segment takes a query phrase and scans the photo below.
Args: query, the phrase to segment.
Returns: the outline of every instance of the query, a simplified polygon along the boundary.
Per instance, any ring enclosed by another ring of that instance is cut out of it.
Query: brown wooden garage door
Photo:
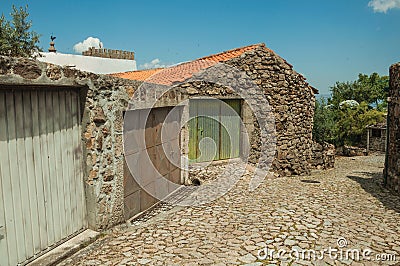
[[[129,111],[125,114],[124,137],[125,145],[124,143],[126,161],[124,175],[124,192],[125,218],[128,219],[138,213],[147,209],[168,195],[173,191],[178,188],[180,181],[180,123],[182,110],[179,108],[164,107],[151,109]]]

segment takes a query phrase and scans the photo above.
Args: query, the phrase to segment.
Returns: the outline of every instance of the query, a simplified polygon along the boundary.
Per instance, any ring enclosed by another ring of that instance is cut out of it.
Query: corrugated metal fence
[[[53,90],[35,89],[0,90],[0,230],[0,265],[15,265],[26,261],[66,238],[83,229],[87,226],[83,183],[82,164],[79,94],[76,90],[58,88]]]

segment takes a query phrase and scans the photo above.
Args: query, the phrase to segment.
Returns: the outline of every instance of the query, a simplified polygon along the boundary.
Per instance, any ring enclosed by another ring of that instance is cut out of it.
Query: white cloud
[[[89,47],[101,48],[103,47],[103,43],[100,40],[100,39],[92,37],[89,37],[82,42],[80,42],[74,45],[73,48],[76,53],[81,53],[88,50]]]
[[[170,66],[167,64],[163,63],[162,64],[160,59],[156,58],[157,59],[154,59],[150,62],[145,63],[140,65],[140,69],[145,69],[160,68],[164,68]]]
[[[380,12],[385,13],[389,10],[395,8],[400,8],[400,0],[371,0],[368,4],[368,6],[373,8],[374,12]]]

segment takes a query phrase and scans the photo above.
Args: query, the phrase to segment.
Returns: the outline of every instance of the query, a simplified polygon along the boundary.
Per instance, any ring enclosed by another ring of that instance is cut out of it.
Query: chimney
[[[54,40],[57,38],[55,37],[52,35],[51,34],[51,39],[50,46],[48,50],[50,52],[56,53],[57,49],[56,51]]]

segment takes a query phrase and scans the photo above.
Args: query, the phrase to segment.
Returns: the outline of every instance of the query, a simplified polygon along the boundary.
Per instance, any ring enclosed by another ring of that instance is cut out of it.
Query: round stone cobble
[[[400,197],[381,187],[384,156],[373,155],[368,157],[340,158],[336,159],[336,168],[325,171],[315,171],[309,176],[288,177],[273,179],[267,179],[253,193],[247,189],[251,177],[250,173],[246,173],[243,177],[227,194],[208,204],[198,207],[176,207],[163,204],[150,215],[134,222],[129,226],[119,226],[109,231],[103,237],[64,261],[59,265],[393,265],[400,262]],[[281,248],[292,254],[300,254],[306,250],[322,251],[329,248],[335,248],[344,251],[355,249],[362,251],[371,249],[370,258],[330,258],[326,252],[323,258],[313,260],[308,258],[296,260],[292,257],[285,260],[276,253]],[[383,262],[375,260],[375,255],[393,254],[397,261]],[[207,171],[211,175],[216,175],[224,168],[220,166],[214,171]],[[262,256],[264,250],[273,252],[272,256]],[[301,182],[306,179],[320,182]]]

